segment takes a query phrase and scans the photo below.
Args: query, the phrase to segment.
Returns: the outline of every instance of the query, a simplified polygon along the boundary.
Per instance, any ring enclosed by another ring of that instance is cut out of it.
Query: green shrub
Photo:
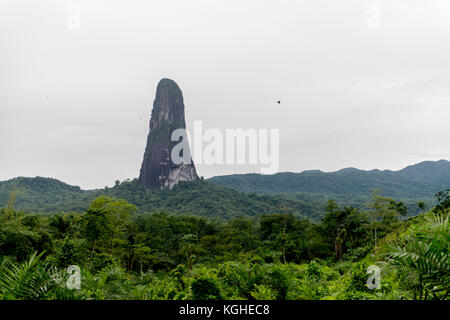
[[[207,278],[198,278],[192,283],[191,288],[192,292],[192,296],[194,300],[218,300],[222,299],[222,294],[221,296],[220,290],[215,280]]]

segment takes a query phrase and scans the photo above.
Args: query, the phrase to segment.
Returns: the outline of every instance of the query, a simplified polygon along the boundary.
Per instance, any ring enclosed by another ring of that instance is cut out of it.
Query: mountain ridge
[[[135,179],[122,182],[111,188],[84,190],[77,186],[70,185],[54,178],[36,177],[18,177],[0,182],[0,207],[5,206],[13,190],[19,189],[15,205],[17,209],[28,212],[45,213],[68,212],[73,211],[80,212],[88,208],[90,201],[101,195],[124,199],[136,205],[141,212],[167,211],[228,219],[240,216],[256,216],[264,213],[290,211],[299,216],[309,217],[314,220],[318,220],[327,199],[335,199],[342,205],[362,208],[369,201],[372,189],[378,189],[385,195],[405,202],[413,214],[418,213],[416,205],[418,201],[425,201],[429,204],[433,203],[435,193],[450,187],[450,162],[446,160],[440,161],[428,161],[409,166],[397,171],[375,169],[368,171],[351,168],[346,168],[333,172],[323,172],[319,170],[307,170],[300,173],[283,172],[272,175],[262,175],[254,173],[212,177],[191,182],[184,182],[173,190],[156,190],[149,192]]]
[[[290,172],[282,172],[271,175],[261,175],[252,173],[217,176],[208,179],[208,181],[244,192],[255,192],[265,194],[288,193],[297,192],[343,194],[366,194],[372,189],[381,189],[392,196],[403,197],[408,196],[412,197],[428,195],[432,195],[444,188],[450,187],[450,162],[445,160],[426,161],[411,165],[397,171],[376,169],[370,170],[363,170],[350,167],[331,172],[325,172],[318,170],[306,170],[298,173]],[[358,184],[356,188],[351,188],[351,184]]]
[[[76,186],[71,186],[53,178],[45,178],[41,177],[31,178],[19,177],[0,182],[0,208],[6,206],[10,197],[14,190],[18,190],[15,201],[15,209],[29,213],[45,213],[49,214],[65,212],[84,212],[96,197],[102,196],[123,199],[137,206],[140,213],[151,212],[169,212],[177,214],[185,214],[227,220],[239,217],[252,217],[267,213],[289,212],[299,217],[308,218],[314,221],[319,220],[320,208],[305,202],[301,201],[268,195],[249,195],[227,188],[216,185],[201,179],[189,182],[183,181],[172,188],[147,190],[138,179],[125,181],[111,188],[91,190],[83,190]]]

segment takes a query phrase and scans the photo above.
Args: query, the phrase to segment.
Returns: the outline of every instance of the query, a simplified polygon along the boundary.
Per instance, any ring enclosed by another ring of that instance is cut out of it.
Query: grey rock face
[[[181,181],[190,181],[198,179],[194,162],[177,164],[173,163],[171,156],[172,148],[180,142],[171,140],[172,132],[177,129],[186,129],[183,98],[181,90],[173,80],[167,79],[162,79],[158,85],[151,115],[150,128],[139,180],[147,189],[156,188],[162,189],[167,187],[171,188]],[[188,146],[182,152],[190,152]]]

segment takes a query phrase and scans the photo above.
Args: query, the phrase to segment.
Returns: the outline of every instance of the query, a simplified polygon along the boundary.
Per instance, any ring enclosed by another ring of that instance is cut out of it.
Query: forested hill
[[[412,198],[431,197],[437,192],[450,187],[450,161],[441,160],[435,162],[429,161],[410,166],[398,171],[384,171],[376,170],[366,171],[353,168],[348,168],[333,172],[323,172],[318,170],[304,171],[300,173],[279,173],[272,175],[248,174],[240,174],[214,177],[207,180],[216,184],[243,192],[255,192],[261,194],[288,194],[303,193],[325,195],[366,196],[374,189],[378,189],[385,195],[396,198]]]
[[[341,205],[362,208],[370,201],[372,190],[377,188],[384,195],[391,197],[406,204],[411,215],[420,212],[417,206],[418,201],[425,201],[429,208],[435,200],[434,194],[450,187],[450,162],[443,160],[435,162],[423,162],[398,171],[382,171],[378,170],[366,171],[350,168],[330,173],[318,171],[305,171],[301,173],[281,173],[273,175],[246,174],[216,177],[210,179],[180,184],[172,190],[154,190],[147,192],[137,180],[122,182],[111,188],[95,190],[83,190],[78,187],[69,185],[55,179],[38,177],[34,178],[16,178],[6,181],[0,182],[0,207],[6,207],[11,195],[16,196],[14,206],[18,210],[41,213],[82,212],[88,208],[91,201],[102,195],[124,199],[137,206],[140,212],[166,211],[179,214],[191,214],[206,217],[227,220],[243,216],[250,217],[268,213],[290,212],[299,217],[308,217],[315,221],[319,220],[327,200],[334,199]]]
[[[405,203],[411,216],[417,214],[422,210],[416,205],[421,201],[425,201],[427,209],[435,204],[435,193],[450,188],[450,162],[446,160],[439,161],[428,161],[409,166],[399,171],[379,170],[364,171],[353,168],[348,168],[333,172],[324,172],[317,170],[304,171],[300,173],[292,173],[288,172],[271,175],[249,174],[240,174],[225,176],[219,176],[208,179],[212,183],[246,193],[253,193],[271,195],[280,195],[285,197],[310,203],[319,203],[323,206],[328,199],[334,199],[342,206],[351,206],[363,209],[369,201],[373,190],[377,189],[384,195]]]
[[[425,183],[430,183],[430,184],[448,188],[450,185],[450,161],[441,160],[439,161],[426,161],[415,165],[409,166],[399,171],[398,170],[398,174],[407,179],[414,181]]]
[[[77,186],[72,186],[53,178],[36,177],[32,178],[24,177],[20,177],[0,182],[0,207],[6,207],[10,198],[14,196],[14,209],[23,210],[30,212],[47,212],[51,213],[64,211],[68,212],[73,211],[81,211],[92,198],[94,191],[86,191]]]
[[[180,214],[188,214],[223,220],[228,220],[239,217],[251,217],[267,213],[291,213],[298,217],[308,218],[317,222],[323,209],[321,204],[302,201],[267,195],[245,194],[201,180],[190,182],[183,182],[171,189],[145,191],[144,187],[136,180],[119,183],[115,187],[88,191],[64,183],[55,179],[37,177],[35,178],[17,178],[6,181],[0,182],[0,207],[6,207],[11,195],[16,194],[14,208],[28,212],[43,213],[76,212],[82,212],[87,209],[92,201],[97,197],[103,195],[123,199],[137,206],[140,212],[151,212],[162,211]]]

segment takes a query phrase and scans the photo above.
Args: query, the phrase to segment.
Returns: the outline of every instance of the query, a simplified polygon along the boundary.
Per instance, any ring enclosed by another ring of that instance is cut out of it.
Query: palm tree
[[[427,217],[429,224],[426,232],[411,232],[395,243],[390,247],[391,251],[387,255],[387,262],[386,269],[396,270],[404,277],[405,283],[414,291],[414,299],[424,300],[431,299],[447,299],[449,294],[450,284],[450,265],[449,248],[450,238],[448,213],[433,213],[432,219]]]
[[[58,237],[62,238],[67,235],[67,234],[70,230],[72,226],[73,218],[73,216],[66,217],[61,215],[54,215],[50,220],[50,221],[49,225],[54,229]]]
[[[13,262],[8,259],[3,260],[0,266],[0,299],[20,299],[24,300],[47,299],[72,299],[77,298],[77,292],[66,288],[67,272],[47,268],[41,261],[42,253],[39,255],[35,252],[25,261],[21,263],[17,263]]]

